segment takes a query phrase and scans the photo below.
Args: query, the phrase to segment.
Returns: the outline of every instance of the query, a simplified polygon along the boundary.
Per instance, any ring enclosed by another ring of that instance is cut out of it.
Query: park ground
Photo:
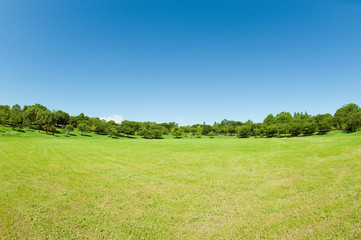
[[[361,239],[361,132],[348,134],[337,131],[321,136],[286,138],[257,138],[239,139],[235,137],[208,137],[175,139],[171,137],[157,140],[122,138],[117,139],[96,135],[81,136],[77,131],[70,137],[60,134],[53,136],[34,131],[16,132],[3,127],[0,131],[0,239]]]

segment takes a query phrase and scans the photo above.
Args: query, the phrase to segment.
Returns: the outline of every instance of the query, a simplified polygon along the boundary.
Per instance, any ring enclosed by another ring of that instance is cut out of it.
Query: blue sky
[[[73,115],[83,112],[87,115],[101,117],[120,115],[126,120],[165,122],[175,121],[183,125],[204,122],[211,123],[225,119],[262,121],[267,114],[285,111],[293,112],[306,111],[311,114],[334,112],[344,104],[353,102],[361,105],[361,2],[354,0],[289,0],[187,1],[158,0],[150,1],[135,0],[129,1],[85,1],[74,0],[34,1],[2,0],[0,4],[0,104],[21,105],[40,103],[51,109],[61,109]]]

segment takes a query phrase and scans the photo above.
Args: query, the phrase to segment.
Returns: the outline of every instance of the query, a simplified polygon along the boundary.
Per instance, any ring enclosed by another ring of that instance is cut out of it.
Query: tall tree
[[[351,131],[358,131],[361,126],[361,109],[354,111],[348,116],[346,123],[346,130]]]
[[[349,115],[353,113],[352,112],[356,111],[361,108],[357,105],[353,103],[351,103],[346,105],[345,105],[337,110],[335,114],[334,115],[334,122],[335,126],[339,129],[344,129],[346,128],[346,124],[348,120]]]
[[[8,121],[10,117],[10,107],[7,105],[0,105],[0,124],[6,124]]]
[[[69,122],[70,117],[69,114],[60,110],[59,110],[55,112],[54,116],[54,120],[55,124],[59,125],[63,125],[64,126],[68,124]]]
[[[12,127],[14,130],[14,128],[19,126],[20,123],[21,125],[22,120],[20,110],[19,112],[17,108],[13,108],[10,110],[10,114],[9,123]]]
[[[273,114],[270,114],[264,119],[263,124],[266,125],[270,125],[275,123],[275,120]]]

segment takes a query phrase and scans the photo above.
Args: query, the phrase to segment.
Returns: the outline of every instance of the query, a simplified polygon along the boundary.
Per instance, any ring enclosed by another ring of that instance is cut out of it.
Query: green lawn
[[[7,134],[0,132],[0,239],[182,239],[311,239],[361,239],[361,132],[350,134],[335,132],[322,136],[290,138],[261,138],[239,139],[231,137],[171,139],[152,140],[119,138],[114,140],[105,136],[75,136],[71,137],[44,135],[35,131],[22,133],[11,132]]]

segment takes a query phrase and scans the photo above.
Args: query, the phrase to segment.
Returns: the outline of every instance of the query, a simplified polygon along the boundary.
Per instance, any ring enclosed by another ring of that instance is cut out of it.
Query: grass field
[[[321,136],[290,138],[260,138],[240,139],[229,137],[218,138],[145,140],[141,139],[112,139],[105,136],[73,137],[56,137],[35,132],[0,134],[0,239],[190,239],[361,239],[361,133],[347,134],[336,132]]]

